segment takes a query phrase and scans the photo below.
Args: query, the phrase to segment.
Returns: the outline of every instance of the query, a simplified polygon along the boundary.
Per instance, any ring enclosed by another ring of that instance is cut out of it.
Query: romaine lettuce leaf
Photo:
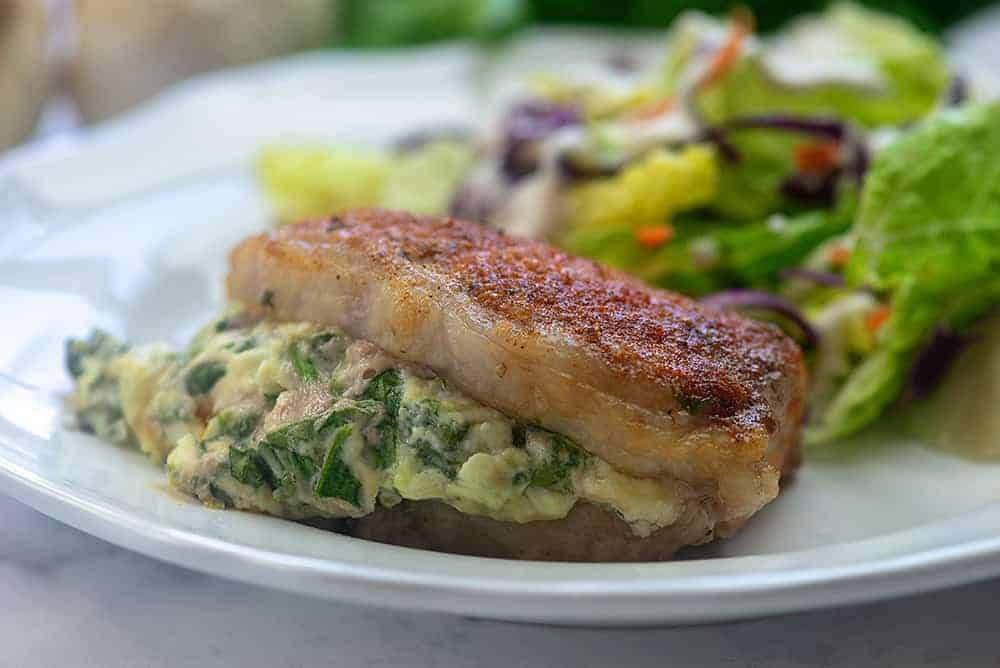
[[[790,209],[789,204],[782,193],[782,184],[795,169],[793,154],[794,145],[803,139],[785,132],[770,130],[743,130],[727,134],[727,141],[740,153],[740,159],[734,162],[720,161],[718,194],[710,204],[710,209],[724,219],[746,221],[762,218],[771,212]]]
[[[736,286],[769,288],[774,286],[780,270],[799,264],[823,241],[846,231],[851,224],[852,198],[846,197],[840,207],[831,211],[817,211],[791,216],[776,215],[748,224],[729,224],[700,220],[680,220],[673,223],[677,234],[673,240],[657,248],[644,248],[637,239],[631,226],[604,226],[577,229],[565,239],[564,244],[569,250],[636,274],[648,282],[689,294],[698,295]]]
[[[940,315],[939,309],[925,298],[916,281],[910,280],[901,286],[891,303],[891,317],[879,330],[874,350],[853,369],[828,403],[822,406],[811,405],[812,412],[804,440],[806,445],[823,444],[849,435],[875,420],[898,395],[905,385],[908,372],[920,346],[927,340]]]
[[[940,324],[962,331],[1000,304],[1000,158],[1000,103],[942,114],[885,149],[876,160],[866,182],[855,227],[856,243],[846,274],[850,287],[873,287],[889,296],[891,317],[878,332],[875,349],[851,373],[830,403],[817,412],[807,430],[806,443],[823,443],[851,434],[877,418],[898,396],[910,378],[914,359]]]
[[[754,42],[720,80],[698,92],[696,104],[710,121],[720,122],[737,116],[779,112],[815,116],[832,116],[867,126],[900,125],[920,119],[935,109],[947,89],[950,74],[939,44],[902,20],[849,3],[838,3],[820,15],[802,17],[772,41]],[[700,28],[706,41],[720,29],[703,20],[687,23],[684,31],[677,30],[667,58],[666,76],[673,86],[683,75],[685,64],[698,53],[696,33]]]
[[[654,149],[613,176],[588,180],[567,190],[563,206],[566,218],[575,229],[622,226],[636,227],[664,222],[678,211],[704,205],[714,198],[718,179],[715,153],[709,145],[693,144],[677,151]]]
[[[1000,102],[943,113],[918,130],[900,138],[878,156],[867,179],[856,226],[856,247],[847,271],[848,279],[855,284],[890,290],[914,274],[926,285],[961,284],[972,278],[988,275],[1000,266]]]

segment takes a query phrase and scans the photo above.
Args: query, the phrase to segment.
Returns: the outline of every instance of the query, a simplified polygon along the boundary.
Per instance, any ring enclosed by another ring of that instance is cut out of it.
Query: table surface
[[[174,668],[238,665],[244,668],[328,665],[340,668],[406,666],[412,668],[448,667],[613,666],[657,666],[766,666],[770,668],[844,666],[963,667],[1000,666],[1000,648],[995,620],[1000,580],[939,593],[865,606],[724,625],[667,629],[602,630],[531,626],[427,614],[401,613],[328,602],[269,590],[194,573],[123,550],[50,519],[9,498],[0,496],[0,648],[0,666],[61,667],[78,666]]]

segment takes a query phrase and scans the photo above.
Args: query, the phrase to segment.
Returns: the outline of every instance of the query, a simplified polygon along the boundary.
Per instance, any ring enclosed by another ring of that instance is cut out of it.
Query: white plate
[[[62,429],[56,394],[69,386],[61,367],[63,339],[99,325],[138,342],[163,338],[180,343],[218,307],[226,249],[240,238],[267,225],[267,208],[254,186],[249,160],[262,140],[317,136],[361,143],[380,142],[414,124],[481,119],[477,95],[486,66],[462,48],[384,56],[311,56],[201,79],[77,141],[22,150],[0,164],[0,300],[5,314],[0,332],[0,372],[36,388],[0,381],[0,488],[51,516],[108,540],[158,558],[227,577],[320,596],[388,606],[518,620],[590,624],[690,623],[757,616],[894,596],[1000,574],[1000,467],[947,458],[885,434],[870,436],[860,454],[840,461],[808,462],[785,494],[753,520],[745,532],[673,563],[610,565],[520,563],[436,554],[370,543],[263,516],[205,509],[167,491],[162,474],[139,456]]]

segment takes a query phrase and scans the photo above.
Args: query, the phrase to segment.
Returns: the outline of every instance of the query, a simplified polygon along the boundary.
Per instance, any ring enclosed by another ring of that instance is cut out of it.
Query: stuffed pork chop
[[[232,252],[227,287],[234,308],[205,329],[185,352],[129,347],[101,335],[70,344],[70,368],[78,382],[73,401],[83,427],[122,442],[133,443],[166,462],[171,483],[212,505],[249,509],[292,518],[348,518],[355,534],[384,542],[488,556],[566,560],[650,560],[667,558],[679,547],[729,535],[778,494],[779,475],[793,460],[802,419],[805,376],[800,349],[774,327],[722,313],[540,243],[512,237],[473,223],[384,211],[358,211],[327,220],[300,223],[248,239]]]

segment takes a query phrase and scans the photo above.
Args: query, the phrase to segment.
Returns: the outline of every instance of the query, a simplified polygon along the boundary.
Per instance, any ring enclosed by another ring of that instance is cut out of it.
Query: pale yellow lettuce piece
[[[474,149],[471,145],[453,141],[441,141],[430,143],[420,148],[400,155],[393,159],[384,182],[379,206],[427,214],[444,214],[461,178],[465,175],[474,157]]]
[[[326,147],[274,147],[265,150],[258,159],[258,175],[282,222],[326,215],[353,208],[379,205],[383,185],[390,167],[390,161],[378,153]]]
[[[282,223],[307,218],[323,216],[354,208],[375,206],[400,209],[421,213],[444,213],[458,181],[472,162],[473,147],[457,142],[444,141],[430,143],[420,148],[399,155],[334,147],[273,147],[264,151],[258,159],[258,177]]]
[[[565,201],[565,214],[571,229],[593,226],[636,226],[665,223],[674,213],[709,203],[717,192],[719,177],[715,154],[709,146],[693,145],[678,151],[657,149],[630,165],[614,176],[585,182],[568,190]]]
[[[663,96],[662,88],[647,82],[625,86],[599,85],[595,83],[573,81],[562,77],[545,74],[537,74],[530,79],[529,88],[535,97],[554,103],[578,108],[587,120],[599,120],[612,118],[639,111],[648,105],[654,103]]]

